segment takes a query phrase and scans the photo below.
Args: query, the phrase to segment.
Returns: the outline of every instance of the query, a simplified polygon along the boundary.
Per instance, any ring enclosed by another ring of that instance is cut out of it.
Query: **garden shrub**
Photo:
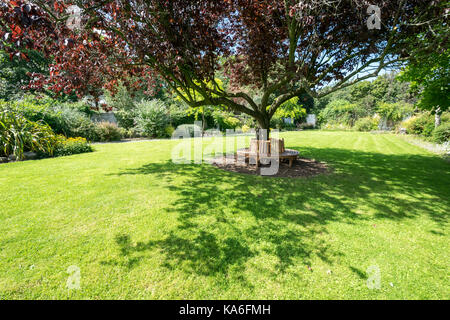
[[[27,119],[21,114],[12,110],[5,109],[0,111],[0,137],[1,147],[0,154],[3,156],[8,156],[13,155],[19,160],[24,160],[24,152],[32,151],[33,152],[44,152],[51,155],[53,154],[56,141],[56,136],[49,126],[41,122],[34,122]]]
[[[378,127],[380,119],[379,117],[366,117],[364,118],[358,119],[355,124],[354,129],[358,131],[367,132],[373,131],[378,129]]]
[[[119,141],[122,139],[122,132],[119,127],[115,124],[107,122],[100,122],[95,125],[96,137],[96,141],[104,142]]]
[[[181,136],[181,135],[185,135],[190,137],[194,137],[196,131],[198,135],[201,135],[202,129],[201,127],[197,126],[194,124],[184,124],[186,125],[182,125],[178,126],[174,132],[175,132]]]
[[[170,122],[173,127],[176,128],[181,125],[188,124],[193,124],[195,120],[195,116],[193,113],[189,113],[189,108],[183,105],[179,102],[178,103],[174,103],[170,105],[169,110],[170,118]]]
[[[122,132],[122,136],[123,138],[127,138],[131,139],[143,137],[142,136],[140,132],[137,128],[132,128],[128,129],[120,128]]]
[[[175,128],[172,126],[170,125],[165,128],[166,136],[168,137],[172,137],[173,133],[175,132]]]
[[[401,126],[406,129],[407,133],[410,134],[422,135],[426,137],[430,137],[433,133],[435,126],[434,116],[429,112],[425,112],[418,115],[412,117],[408,119],[401,123]]]
[[[168,137],[167,133],[166,128],[170,123],[169,115],[168,114],[167,109],[163,102],[155,99],[156,100],[144,101],[137,104],[135,120],[136,128],[140,131],[142,135],[149,137],[158,138]]]
[[[384,119],[388,121],[393,123],[397,123],[401,121],[407,117],[412,115],[414,111],[414,107],[410,104],[406,103],[387,103],[383,102],[378,104],[377,113]]]
[[[352,104],[345,100],[336,100],[329,103],[326,108],[321,111],[318,117],[319,123],[324,125],[328,124],[333,127],[352,127],[359,118],[365,117],[369,115],[369,111],[363,107],[356,104]]]
[[[281,130],[296,130],[297,128],[297,126],[293,123],[286,123],[284,120],[284,118],[276,114],[275,114],[271,120],[270,125],[271,128],[275,128]]]
[[[225,129],[236,129],[240,124],[240,120],[234,117],[230,116],[225,118],[224,119],[224,125]]]
[[[67,138],[59,134],[56,144],[54,152],[54,157],[66,156],[84,153],[90,152],[94,151],[93,150],[92,146],[88,144],[87,139],[79,137],[75,138]]]
[[[449,141],[450,139],[450,123],[444,123],[434,129],[433,133],[432,138],[433,136],[433,141],[441,144]]]
[[[84,103],[71,103],[59,104],[55,101],[47,99],[40,100],[35,98],[27,97],[27,98],[10,103],[10,108],[15,111],[20,113],[27,119],[34,122],[42,121],[49,125],[56,134],[61,134],[70,137],[83,137],[89,140],[95,140],[95,127],[87,115],[79,109],[88,108]],[[4,108],[5,104],[0,102],[0,109]]]
[[[113,95],[109,92],[106,93],[106,100],[109,107],[113,108],[115,116],[118,122],[119,126],[128,130],[135,126],[135,121],[134,123],[136,104],[136,98],[131,95],[128,91],[126,87],[121,84],[117,87],[117,92]]]
[[[214,124],[220,128],[220,130],[224,131],[228,129],[233,129],[233,130],[241,125],[241,121],[237,118],[233,115],[235,114],[229,112],[216,110],[212,114],[213,119],[214,117]]]

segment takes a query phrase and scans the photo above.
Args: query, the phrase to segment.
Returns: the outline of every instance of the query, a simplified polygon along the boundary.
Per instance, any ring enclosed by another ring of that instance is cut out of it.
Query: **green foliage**
[[[378,104],[377,112],[382,118],[395,123],[401,121],[407,117],[412,115],[414,111],[414,107],[407,103],[390,103],[382,102]]]
[[[411,55],[407,66],[399,77],[400,80],[411,82],[411,90],[419,94],[420,98],[418,105],[422,110],[435,110],[439,107],[441,112],[448,110],[450,105],[450,49],[445,45],[448,41],[448,25],[443,25],[439,23],[437,25],[429,27],[434,29],[432,33],[414,35],[411,40],[412,46]]]
[[[0,139],[1,145],[0,154],[5,156],[14,155],[19,160],[24,160],[24,152],[30,151],[37,152],[43,152],[52,155],[57,138],[49,126],[40,122],[34,122],[27,119],[20,113],[18,113],[12,110],[5,109],[0,111]]]
[[[172,126],[176,128],[181,125],[186,124],[193,124],[196,119],[194,114],[189,112],[189,107],[181,102],[177,101],[176,101],[169,106],[170,122]],[[213,120],[212,123],[214,123]]]
[[[311,130],[315,129],[314,125],[312,124],[306,123],[302,123],[298,125],[298,128],[302,130]]]
[[[360,82],[352,86],[337,91],[316,101],[316,108],[322,110],[326,108],[330,102],[337,100],[344,100],[351,104],[356,104],[366,111],[368,115],[373,115],[377,110],[377,103],[394,103],[403,102],[413,104],[416,102],[416,95],[409,90],[409,84],[398,80],[397,79],[395,74],[383,74],[373,81],[366,81]]]
[[[175,128],[172,126],[170,125],[165,128],[165,132],[167,137],[172,137],[173,133],[175,132]]]
[[[154,99],[155,100],[145,101],[145,100],[137,104],[134,120],[136,124],[136,128],[145,136],[154,138],[158,138],[167,137],[166,127],[170,125],[170,120],[168,111],[164,103],[160,100]]]
[[[449,141],[450,139],[450,122],[449,122],[441,125],[436,128],[435,129],[433,133],[433,141],[437,143],[444,143]]]
[[[378,117],[365,117],[357,120],[354,127],[357,131],[368,132],[373,131],[378,129],[379,121],[380,123],[380,118]]]
[[[113,108],[115,116],[118,122],[119,126],[128,130],[135,126],[134,120],[135,116],[136,102],[138,98],[130,93],[124,85],[118,85],[117,92],[113,95],[109,92],[106,93],[106,101],[109,107]]]
[[[305,117],[306,117],[307,113],[305,108],[303,108],[302,104],[299,103],[299,97],[295,97],[291,99],[282,104],[277,110],[275,114],[277,117],[282,118],[292,118],[299,121]]]
[[[295,124],[286,123],[284,120],[284,117],[281,116],[277,114],[275,114],[272,118],[270,122],[270,127],[275,129],[282,130],[294,130],[297,128]]]
[[[37,99],[33,96],[28,96],[23,99],[12,102],[0,102],[0,109],[1,109],[8,105],[14,110],[21,113],[26,118],[31,121],[42,121],[49,125],[56,134],[61,134],[70,137],[83,137],[91,141],[95,141],[96,137],[95,130],[95,126],[84,112],[79,110],[84,110],[88,107],[82,103],[59,103],[51,98]]]
[[[185,134],[185,132],[188,136],[193,137],[195,136],[195,132],[197,131],[199,135],[201,132],[201,128],[197,126],[194,124],[185,124],[177,127],[177,134],[180,133]]]
[[[112,123],[106,122],[100,122],[95,125],[96,141],[104,142],[119,141],[122,139],[123,132],[122,131],[117,125]]]
[[[24,59],[10,59],[9,54],[2,50],[0,50],[0,99],[5,100],[12,100],[23,95],[22,87],[27,86],[30,80],[29,73],[46,73],[48,68],[48,60],[43,57],[43,55],[35,51],[27,51],[28,60]]]
[[[326,108],[321,111],[318,117],[319,122],[322,124],[343,124],[341,125],[352,127],[358,118],[368,116],[368,111],[362,107],[355,104],[350,103],[345,100],[334,100],[328,104]]]
[[[223,131],[227,130],[228,129],[235,129],[241,125],[241,121],[235,117],[233,113],[228,112],[219,110],[215,110],[212,114],[212,116],[214,119],[215,125],[219,126],[219,128]]]
[[[249,132],[251,128],[249,126],[245,125],[243,125],[242,128],[242,132],[245,133]]]
[[[87,139],[79,137],[77,138],[67,138],[61,135],[57,136],[57,140],[54,152],[55,157],[72,155],[90,152],[94,151],[93,150],[92,146],[88,144]]]
[[[430,137],[433,133],[435,127],[434,116],[429,112],[425,112],[418,115],[412,117],[406,121],[402,122],[401,126],[406,129],[408,134],[422,135],[426,137]]]

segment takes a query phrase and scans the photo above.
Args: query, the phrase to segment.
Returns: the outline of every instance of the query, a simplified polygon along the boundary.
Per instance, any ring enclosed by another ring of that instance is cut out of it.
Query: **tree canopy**
[[[429,110],[433,110],[439,113],[448,110],[450,106],[450,50],[448,47],[448,23],[432,25],[426,32],[418,34],[411,38],[411,54],[406,67],[399,78],[411,82],[411,89],[415,92],[419,93],[420,97],[418,105],[421,109]]]
[[[83,92],[87,84],[102,80],[110,84],[131,74],[141,74],[143,82],[150,82],[160,76],[189,106],[223,105],[235,111],[246,113],[257,120],[261,128],[269,128],[270,119],[284,103],[304,94],[319,97],[377,75],[383,69],[397,67],[408,58],[408,39],[426,30],[429,24],[446,17],[446,10],[443,1],[405,0],[372,0],[370,4],[380,8],[372,13],[366,0],[328,0],[324,1],[270,0],[263,1],[247,0],[170,0],[99,1],[85,0],[33,1],[33,4],[19,0],[3,3],[0,8],[0,35],[3,39],[3,47],[12,54],[25,59],[22,48],[34,49],[56,57],[52,76],[55,90],[76,89]],[[66,11],[71,4],[81,8],[80,29],[72,28],[66,21],[72,17]],[[230,77],[230,84],[226,90],[214,82],[219,71]],[[380,29],[367,24],[368,19],[380,20]],[[80,80],[90,73],[86,83]],[[198,93],[200,97],[193,97],[192,92]],[[257,99],[250,92],[258,92]]]

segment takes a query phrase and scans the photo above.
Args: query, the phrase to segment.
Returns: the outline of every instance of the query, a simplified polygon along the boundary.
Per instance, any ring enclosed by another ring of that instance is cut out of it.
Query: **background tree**
[[[418,107],[425,110],[432,110],[435,114],[435,126],[438,127],[441,122],[441,114],[449,109],[450,103],[450,90],[449,86],[450,80],[450,50],[448,47],[448,24],[445,20],[443,24],[429,24],[426,31],[418,34],[411,38],[410,55],[407,66],[401,74],[400,79],[410,82],[412,91],[418,93],[420,97]],[[448,7],[450,3],[446,2]]]
[[[21,59],[12,57],[6,52],[0,50],[0,99],[5,100],[10,100],[16,97],[22,93],[24,88],[28,86],[31,80],[30,73],[34,73],[47,74],[49,62],[41,53],[34,51],[27,53],[27,59]]]
[[[271,119],[280,106],[290,99],[306,93],[317,98],[377,75],[381,70],[396,66],[407,58],[407,39],[425,29],[426,23],[443,17],[445,8],[440,1],[406,0],[375,0],[370,2],[380,8],[381,29],[371,29],[366,25],[368,2],[361,0],[329,0],[325,1],[269,0],[263,2],[251,0],[200,1],[178,0],[95,1],[87,0],[61,1],[37,1],[30,9],[24,1],[7,1],[0,12],[2,35],[11,34],[7,41],[10,45],[19,39],[28,46],[39,47],[54,54],[68,47],[60,43],[69,39],[75,44],[68,49],[81,51],[94,60],[109,52],[103,61],[104,70],[108,64],[116,78],[124,74],[117,70],[129,70],[136,67],[148,68],[160,75],[173,90],[191,107],[210,105],[224,105],[237,112],[245,113],[255,118],[261,128],[268,129]],[[83,32],[70,34],[64,24],[67,17],[64,11],[70,3],[83,9]],[[217,72],[225,72],[230,78],[229,90],[224,90],[214,84]],[[253,98],[244,88],[257,88],[262,94],[260,99]],[[45,49],[44,43],[55,40],[59,45]],[[200,95],[201,99],[191,96],[192,89]]]

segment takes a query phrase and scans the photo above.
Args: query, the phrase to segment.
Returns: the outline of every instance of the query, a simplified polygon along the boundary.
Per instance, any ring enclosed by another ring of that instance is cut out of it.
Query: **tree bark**
[[[439,127],[441,123],[441,109],[439,106],[435,111],[435,128]]]
[[[266,140],[268,140],[270,136],[270,118],[266,115],[262,115],[261,118],[257,119],[259,127],[256,131],[256,133],[257,139]],[[265,132],[260,130],[266,130]]]

